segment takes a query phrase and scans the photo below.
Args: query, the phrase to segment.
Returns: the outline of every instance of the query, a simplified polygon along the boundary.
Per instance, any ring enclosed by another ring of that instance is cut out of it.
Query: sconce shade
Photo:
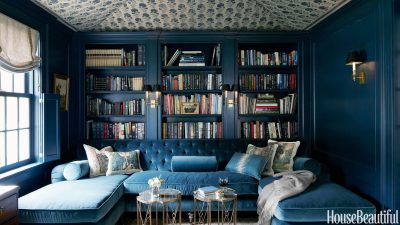
[[[239,85],[236,84],[232,86],[232,91],[237,92],[239,91]]]
[[[230,87],[229,84],[223,84],[222,87],[222,91],[230,91]]]
[[[364,62],[364,60],[362,56],[359,51],[351,51],[350,53],[349,51],[346,61],[346,65],[352,65],[353,63],[356,64],[360,64]]]
[[[161,92],[161,85],[154,85],[154,91],[157,92]]]
[[[143,88],[145,92],[151,92],[152,90],[151,86],[149,85],[144,85],[144,88]]]

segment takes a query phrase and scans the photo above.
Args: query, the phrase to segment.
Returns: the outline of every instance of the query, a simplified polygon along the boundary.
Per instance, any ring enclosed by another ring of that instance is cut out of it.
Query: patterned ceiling
[[[287,31],[304,30],[327,14],[346,4],[350,0],[32,0],[32,1],[54,14],[79,31],[122,31],[187,30],[244,31]]]

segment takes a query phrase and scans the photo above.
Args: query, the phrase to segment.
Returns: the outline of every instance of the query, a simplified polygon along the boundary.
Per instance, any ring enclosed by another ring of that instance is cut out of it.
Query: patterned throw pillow
[[[140,150],[133,150],[135,151],[125,152],[106,152],[106,154],[109,160],[108,167],[106,174],[107,176],[111,175],[126,174],[133,174],[133,173],[142,171],[140,164]]]
[[[111,146],[109,146],[105,147],[100,150],[97,149],[91,146],[87,145],[84,144],[83,146],[85,150],[89,165],[90,169],[90,177],[94,177],[99,176],[106,175],[107,168],[108,164],[108,159],[106,155],[105,156],[105,152],[112,152],[113,150]]]
[[[275,173],[280,172],[294,171],[293,170],[293,159],[296,154],[297,150],[300,145],[300,141],[292,142],[279,142],[272,140],[268,140],[268,145],[275,144],[279,145],[278,146],[275,155],[272,167]]]
[[[268,160],[262,172],[261,173],[262,176],[271,176],[275,173],[274,172],[272,168],[273,161],[278,145],[276,144],[270,144],[265,147],[258,147],[251,144],[249,144],[246,152],[247,154],[251,154],[260,155],[266,157]]]

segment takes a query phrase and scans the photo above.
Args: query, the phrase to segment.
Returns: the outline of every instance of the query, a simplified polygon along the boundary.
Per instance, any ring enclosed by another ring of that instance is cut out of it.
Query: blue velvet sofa
[[[141,165],[144,171],[130,175],[105,176],[68,181],[63,178],[62,171],[64,164],[53,169],[52,176],[53,183],[19,198],[19,215],[21,224],[69,224],[73,223],[86,224],[115,224],[124,212],[132,212],[136,210],[136,196],[141,192],[148,189],[147,179],[161,175],[165,182],[162,187],[179,189],[182,193],[182,211],[193,211],[193,191],[200,187],[217,184],[220,177],[229,177],[229,186],[238,192],[238,211],[256,212],[256,201],[260,190],[267,184],[272,182],[274,178],[268,177],[258,180],[249,176],[223,170],[234,152],[245,152],[248,144],[263,146],[267,145],[267,140],[157,140],[155,141],[109,141],[86,143],[98,148],[110,145],[117,151],[129,151],[137,149],[141,151]],[[353,213],[360,209],[371,214],[376,211],[372,204],[340,186],[330,182],[325,173],[321,175],[317,182],[310,187],[306,192],[280,202],[274,216],[272,224],[294,224],[308,222],[318,224],[326,224],[326,210],[333,209],[339,212]],[[171,167],[172,156],[216,156],[218,164],[218,171],[212,172],[172,172]],[[319,174],[319,167],[315,167],[315,162],[304,157],[304,153],[300,147],[294,166],[294,170],[307,169]],[[82,147],[78,151],[78,158],[85,159],[85,152]]]

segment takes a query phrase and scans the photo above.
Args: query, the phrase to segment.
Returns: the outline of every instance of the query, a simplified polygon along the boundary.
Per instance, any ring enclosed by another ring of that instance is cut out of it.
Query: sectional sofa
[[[243,140],[178,140],[128,141],[109,141],[86,143],[95,147],[100,148],[111,145],[117,151],[128,151],[139,149],[141,153],[140,161],[143,171],[129,175],[104,176],[68,181],[63,177],[62,172],[67,163],[55,167],[52,172],[52,183],[24,196],[19,198],[19,219],[22,224],[115,224],[124,212],[132,212],[136,210],[136,196],[141,192],[148,189],[147,179],[161,175],[165,182],[162,187],[179,189],[182,193],[182,210],[189,212],[193,210],[193,191],[202,186],[217,185],[219,178],[229,177],[229,186],[238,192],[238,211],[246,211],[255,212],[258,194],[264,186],[272,182],[276,178],[266,177],[261,180],[242,174],[224,171],[225,166],[235,152],[245,152],[249,143],[259,146],[268,145],[266,140],[249,141]],[[328,174],[320,169],[319,163],[304,156],[304,152],[300,148],[294,163],[294,170],[305,169],[313,171],[319,177],[316,182],[300,195],[292,197],[280,202],[274,216],[272,224],[277,225],[304,223],[311,224],[326,224],[327,210],[333,210],[344,213],[354,213],[358,210],[363,210],[364,213],[375,213],[375,207],[369,202],[340,186],[329,181]],[[219,170],[211,172],[171,172],[171,156],[216,156]],[[78,149],[78,159],[85,159],[85,153],[82,147]]]

